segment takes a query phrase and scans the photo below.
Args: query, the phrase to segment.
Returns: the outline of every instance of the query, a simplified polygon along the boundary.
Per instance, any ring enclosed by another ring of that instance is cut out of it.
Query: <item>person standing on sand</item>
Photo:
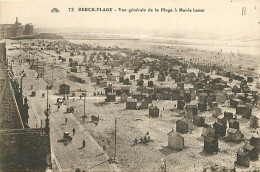
[[[76,131],[74,127],[72,131],[73,133],[74,136]]]
[[[85,148],[85,143],[86,145],[85,140],[83,140],[82,145],[83,148]]]
[[[65,118],[65,124],[67,124],[67,118]]]

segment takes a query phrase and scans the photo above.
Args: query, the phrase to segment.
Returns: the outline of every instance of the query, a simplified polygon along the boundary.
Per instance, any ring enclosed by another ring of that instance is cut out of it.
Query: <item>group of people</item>
[[[149,132],[148,130],[145,136],[140,138],[140,142],[139,143],[144,144],[146,144],[150,142],[151,141],[150,137]],[[138,144],[138,139],[136,138],[135,137],[134,143],[135,145]]]
[[[82,148],[85,148],[86,144],[86,141],[84,139],[82,142]],[[74,128],[73,127],[72,131],[73,137],[76,133],[76,129]],[[65,118],[65,124],[67,124],[68,120],[69,119]]]
[[[103,95],[103,94],[102,90],[101,92],[96,91],[98,92],[94,92],[93,95],[93,96],[102,95]]]

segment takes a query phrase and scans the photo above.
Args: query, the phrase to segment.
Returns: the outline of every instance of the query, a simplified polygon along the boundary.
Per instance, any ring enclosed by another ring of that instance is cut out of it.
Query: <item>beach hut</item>
[[[130,75],[130,80],[135,80],[135,75]]]
[[[140,79],[144,79],[144,74],[142,72],[140,75]]]
[[[244,152],[248,153],[248,154],[250,158],[250,160],[254,160],[252,161],[257,160],[258,160],[258,151],[257,151],[255,146],[251,145],[249,144],[251,143],[246,143],[243,147]]]
[[[145,74],[144,77],[144,79],[148,80],[149,78],[150,80],[150,75],[149,74]]]
[[[197,105],[188,104],[187,106],[186,104],[185,111],[185,117],[190,118],[188,119],[193,119],[193,116],[197,115],[197,109],[198,111],[197,106]]]
[[[133,99],[142,100],[143,96],[141,92],[137,91],[133,93],[132,97]]]
[[[179,150],[183,150],[184,148],[184,137],[179,134],[180,133],[174,133],[176,132],[172,131],[167,134],[168,136],[168,146],[172,148],[173,149]]]
[[[62,94],[69,94],[70,92],[70,86],[66,84],[62,84],[58,87],[61,87],[59,89],[59,93]]]
[[[122,94],[121,95],[121,102],[126,102],[128,98],[128,94],[124,93]]]
[[[125,93],[129,95],[130,93],[130,87],[121,87],[120,89],[122,93]]]
[[[233,128],[229,128],[227,132],[228,132],[228,137],[230,141],[236,141],[234,142],[241,141],[243,137],[243,134],[238,130]]]
[[[225,115],[221,115],[217,118],[217,122],[222,124],[226,126],[227,124],[227,119],[223,116]]]
[[[141,105],[141,109],[148,109],[148,102],[146,100],[142,100]]]
[[[242,111],[242,118],[250,119],[250,118],[252,114],[252,106],[250,104],[246,104],[246,108]]]
[[[205,123],[205,118],[204,118],[200,116],[195,115],[194,117],[193,115],[193,124],[199,127],[203,127]]]
[[[216,106],[216,107],[213,108],[212,116],[216,118],[218,118],[221,114],[222,116],[222,109]]]
[[[246,106],[241,104],[242,105],[237,105],[236,110],[236,114],[242,114],[243,110],[244,112],[246,108]]]
[[[202,113],[203,112],[207,111],[207,103],[202,102],[198,102],[198,111],[199,109]]]
[[[236,85],[234,87],[233,85],[232,92],[236,94],[238,93],[241,93],[241,89]]]
[[[123,84],[126,85],[131,85],[129,78],[125,78],[127,79],[124,79]]]
[[[109,73],[107,76],[107,80],[110,81],[116,81],[116,76],[112,75],[114,74]]]
[[[198,96],[198,99],[200,103],[207,103],[208,101],[208,94],[204,93],[200,93]]]
[[[226,119],[227,120],[233,119],[233,113],[225,111],[224,114],[224,116]]]
[[[216,122],[213,124],[213,128],[215,129],[215,133],[219,136],[225,136],[226,134],[226,126],[220,123]]]
[[[182,120],[177,120],[176,123],[176,131],[180,133],[185,134],[188,132],[188,123]]]
[[[177,89],[180,90],[184,90],[184,83],[182,82],[178,82],[177,85]]]
[[[103,89],[105,89],[105,94],[106,96],[109,92],[113,92],[111,91],[113,90],[111,85],[109,85]]]
[[[225,103],[226,99],[226,98],[223,93],[217,93],[216,96],[216,102],[221,104]]]
[[[192,120],[187,118],[183,117],[184,118],[180,119],[188,124],[188,130],[193,130],[194,126]]]
[[[218,139],[216,138],[211,137],[207,136],[204,138],[204,148],[203,150],[207,153],[214,153],[218,152]]]
[[[107,81],[103,81],[105,80],[97,82],[100,87],[107,87]]]
[[[250,158],[248,154],[249,153],[244,152],[243,150],[239,150],[237,153],[237,159],[235,163],[241,166],[248,167],[249,167],[250,163]]]
[[[72,67],[71,70],[71,72],[77,73],[77,68],[76,67]]]
[[[96,76],[91,76],[91,82],[92,82],[96,83],[98,79],[98,77]]]
[[[257,116],[252,115],[250,118],[250,127],[253,128],[259,128],[259,118],[255,117]]]
[[[88,73],[88,77],[92,77],[93,76],[93,72],[89,71]],[[91,80],[91,82],[92,82],[92,81]]]
[[[232,119],[230,120],[229,121],[229,128],[233,128],[239,130],[239,122],[233,119]]]
[[[206,137],[207,136],[211,137],[215,137],[215,129],[213,128],[209,125],[205,124],[202,130],[202,136]]]
[[[129,109],[136,110],[137,104],[137,99],[132,99],[128,98],[126,102],[126,109]]]
[[[182,100],[178,100],[177,103],[177,109],[180,110],[184,110],[185,102]]]
[[[154,78],[154,72],[150,72],[150,78]]]
[[[107,94],[107,98],[104,100],[107,102],[112,102],[116,101],[116,93],[114,92],[110,92]]]
[[[191,94],[189,93],[184,93],[184,102],[186,103],[190,103],[191,101]]]
[[[235,93],[231,92],[229,92],[225,94],[227,100],[231,100],[231,99],[235,98]]]
[[[137,82],[137,86],[143,86],[144,81],[141,79],[140,78]]]
[[[119,82],[122,83],[123,83],[124,79],[124,77],[123,76],[119,76]]]
[[[158,80],[160,82],[165,81],[165,75],[163,74],[159,74],[158,77],[157,81]]]
[[[260,140],[259,136],[253,136],[249,139],[250,145],[257,147],[256,148],[256,150],[259,154],[260,152]]]
[[[237,108],[238,105],[242,103],[241,100],[237,99],[230,99],[230,106],[234,108]]]
[[[159,108],[156,106],[150,106],[149,109],[149,115],[153,117],[159,117]]]
[[[148,81],[148,87],[153,87],[153,81]]]
[[[188,88],[190,89],[191,99],[191,100],[195,100],[196,98],[196,92],[195,94],[196,89],[194,87],[192,88]]]
[[[145,96],[144,98],[148,103],[152,103],[153,99],[152,95],[147,95],[149,96]]]

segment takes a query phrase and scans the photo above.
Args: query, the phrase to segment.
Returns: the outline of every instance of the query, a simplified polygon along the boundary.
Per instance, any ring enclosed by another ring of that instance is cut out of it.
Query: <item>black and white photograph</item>
[[[33,0],[0,0],[0,172],[241,172],[260,172],[260,130],[259,126],[260,106],[260,0]]]

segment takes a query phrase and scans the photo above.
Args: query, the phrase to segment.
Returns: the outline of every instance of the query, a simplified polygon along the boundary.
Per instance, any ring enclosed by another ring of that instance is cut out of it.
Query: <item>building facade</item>
[[[22,91],[22,85],[19,90],[19,85],[14,79],[10,73],[11,72],[6,63],[5,43],[1,43],[0,56],[0,66],[1,70],[0,73],[0,79],[1,83],[4,82],[0,86],[0,171],[45,171],[52,168],[51,159],[50,133],[49,122],[48,116],[46,119],[45,122],[45,127],[37,128],[31,128],[28,124],[28,110],[27,97],[23,98]]]
[[[16,20],[15,24],[0,24],[0,39],[10,38],[14,37],[18,37],[24,35],[28,35],[33,34],[33,26],[30,22],[30,24],[26,24],[25,26],[18,22],[18,18],[16,16]]]

